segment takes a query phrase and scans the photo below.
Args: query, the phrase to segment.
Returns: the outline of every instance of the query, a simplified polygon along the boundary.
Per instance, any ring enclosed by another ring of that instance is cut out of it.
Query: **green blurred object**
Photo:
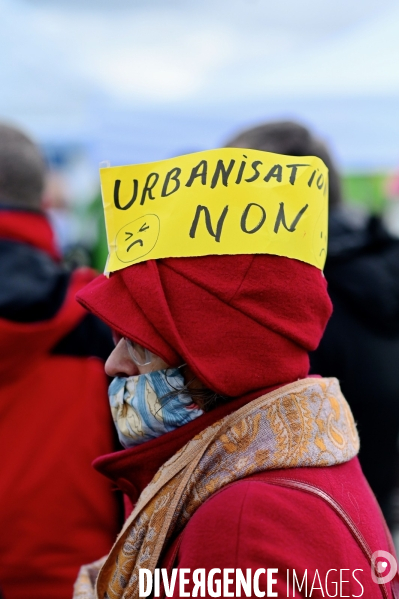
[[[349,173],[342,176],[343,190],[343,196],[346,202],[353,204],[359,204],[366,208],[370,213],[377,214],[381,214],[385,207],[387,199],[386,194],[386,184],[388,173]]]
[[[95,221],[97,229],[97,237],[96,242],[92,250],[92,266],[100,272],[103,272],[108,255],[108,251],[104,215],[103,206],[101,197],[101,193],[98,193],[91,203],[89,209],[90,218]]]

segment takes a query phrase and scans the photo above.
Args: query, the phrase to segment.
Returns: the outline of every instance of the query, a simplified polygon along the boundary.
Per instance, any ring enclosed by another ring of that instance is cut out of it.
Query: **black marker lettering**
[[[147,177],[146,182],[144,186],[140,203],[142,206],[145,202],[146,196],[148,193],[148,197],[152,200],[156,199],[155,198],[152,194],[152,190],[156,184],[159,178],[159,174],[154,172],[155,173],[150,173]],[[153,182],[150,183],[152,177],[153,178],[154,178]]]
[[[254,175],[251,177],[246,179],[246,182],[252,182],[256,180],[259,176],[260,174],[257,167],[262,164],[264,164],[260,161],[254,161],[251,165],[254,171]]]
[[[267,182],[273,177],[276,178],[277,181],[281,183],[282,179],[282,166],[279,164],[275,164],[270,170],[268,174],[264,177],[264,181]]]
[[[162,188],[161,197],[165,197],[170,195],[178,190],[180,186],[180,182],[179,177],[181,173],[181,169],[179,167],[175,167],[170,171],[167,174]],[[174,187],[171,191],[167,191],[170,180],[174,181],[175,183]]]
[[[304,213],[308,207],[308,203],[299,211],[297,215],[292,222],[290,227],[287,226],[285,217],[284,206],[284,202],[280,202],[280,206],[278,214],[276,220],[274,228],[274,232],[277,234],[281,223],[288,232],[294,232],[297,224]]]
[[[187,187],[191,187],[196,177],[201,177],[201,181],[202,185],[206,185],[207,171],[207,162],[206,160],[202,160],[198,165],[193,168],[189,179],[186,184]]]
[[[263,225],[266,219],[266,212],[264,208],[260,205],[255,203],[248,204],[243,213],[241,219],[241,228],[243,232],[250,234],[257,232]],[[252,206],[256,206],[260,209],[262,213],[259,221],[255,227],[249,230],[247,228],[247,220],[249,212]]]
[[[316,183],[318,188],[318,189],[322,189],[324,182],[324,175],[322,174],[320,174],[318,178]]]
[[[240,165],[239,169],[235,183],[238,184],[241,182],[244,170],[246,165],[246,161],[242,161]],[[243,156],[246,158],[247,158],[244,154]]]
[[[228,210],[228,205],[224,208],[220,217],[217,224],[215,233],[213,229],[209,210],[206,206],[198,205],[196,211],[192,225],[189,234],[190,238],[195,238],[197,228],[201,212],[203,211],[205,214],[205,223],[209,234],[214,237],[216,242],[220,242],[223,224],[227,214]]]
[[[115,181],[114,192],[114,203],[116,208],[121,210],[125,210],[131,207],[135,201],[137,197],[138,187],[138,180],[134,178],[133,183],[133,194],[131,199],[125,206],[121,206],[119,199],[119,192],[121,183],[120,179]]]
[[[228,178],[230,174],[235,163],[235,160],[231,159],[227,169],[225,166],[223,160],[219,159],[217,163],[213,177],[211,183],[211,189],[215,188],[218,182],[219,176],[221,173],[223,185],[227,187],[228,183]]]
[[[298,167],[304,167],[311,166],[308,164],[286,164],[287,168],[292,168],[289,180],[289,183],[293,185],[295,184],[296,176]]]
[[[316,173],[316,170],[314,170],[308,182],[308,186],[311,187],[312,184]]]

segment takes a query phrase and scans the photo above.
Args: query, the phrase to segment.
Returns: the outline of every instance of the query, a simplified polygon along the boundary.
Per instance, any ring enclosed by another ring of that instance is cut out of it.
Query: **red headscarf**
[[[172,366],[187,363],[202,382],[216,392],[235,397],[305,377],[309,369],[308,352],[317,347],[332,310],[322,272],[313,266],[296,260],[272,255],[228,255],[185,258],[172,258],[140,263],[114,273],[108,278],[100,275],[77,295],[78,301],[123,335],[135,340],[161,357]]]

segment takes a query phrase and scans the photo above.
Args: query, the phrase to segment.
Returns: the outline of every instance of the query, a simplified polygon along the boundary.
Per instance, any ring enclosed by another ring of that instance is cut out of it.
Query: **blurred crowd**
[[[0,124],[0,314],[1,380],[0,454],[2,458],[0,485],[0,584],[5,599],[68,599],[80,566],[108,553],[124,519],[123,481],[117,490],[111,481],[91,467],[92,461],[120,449],[108,404],[107,387],[110,380],[104,372],[104,363],[114,346],[109,327],[78,304],[74,295],[95,277],[106,261],[105,229],[102,221],[100,193],[88,203],[85,222],[93,221],[97,225],[85,234],[80,218],[69,203],[62,174],[47,165],[39,148],[24,132],[6,124]],[[356,420],[361,444],[359,460],[394,537],[399,530],[399,176],[387,176],[384,189],[387,200],[379,213],[370,213],[364,205],[350,203],[342,179],[327,144],[302,124],[289,121],[271,121],[241,132],[225,142],[226,147],[254,149],[292,156],[319,156],[329,168],[329,232],[328,255],[324,271],[334,311],[319,346],[311,355],[311,374],[337,378]]]

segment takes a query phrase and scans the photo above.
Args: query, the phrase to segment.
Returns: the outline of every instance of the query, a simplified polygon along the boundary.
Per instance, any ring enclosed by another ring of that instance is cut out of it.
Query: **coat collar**
[[[292,381],[288,381],[278,385],[257,391],[239,398],[234,399],[204,414],[198,418],[178,428],[155,439],[146,442],[141,445],[97,458],[93,463],[95,469],[113,481],[128,497],[127,510],[131,510],[143,490],[150,482],[161,466],[189,441],[203,430],[225,416],[235,411],[258,396],[269,392]]]

